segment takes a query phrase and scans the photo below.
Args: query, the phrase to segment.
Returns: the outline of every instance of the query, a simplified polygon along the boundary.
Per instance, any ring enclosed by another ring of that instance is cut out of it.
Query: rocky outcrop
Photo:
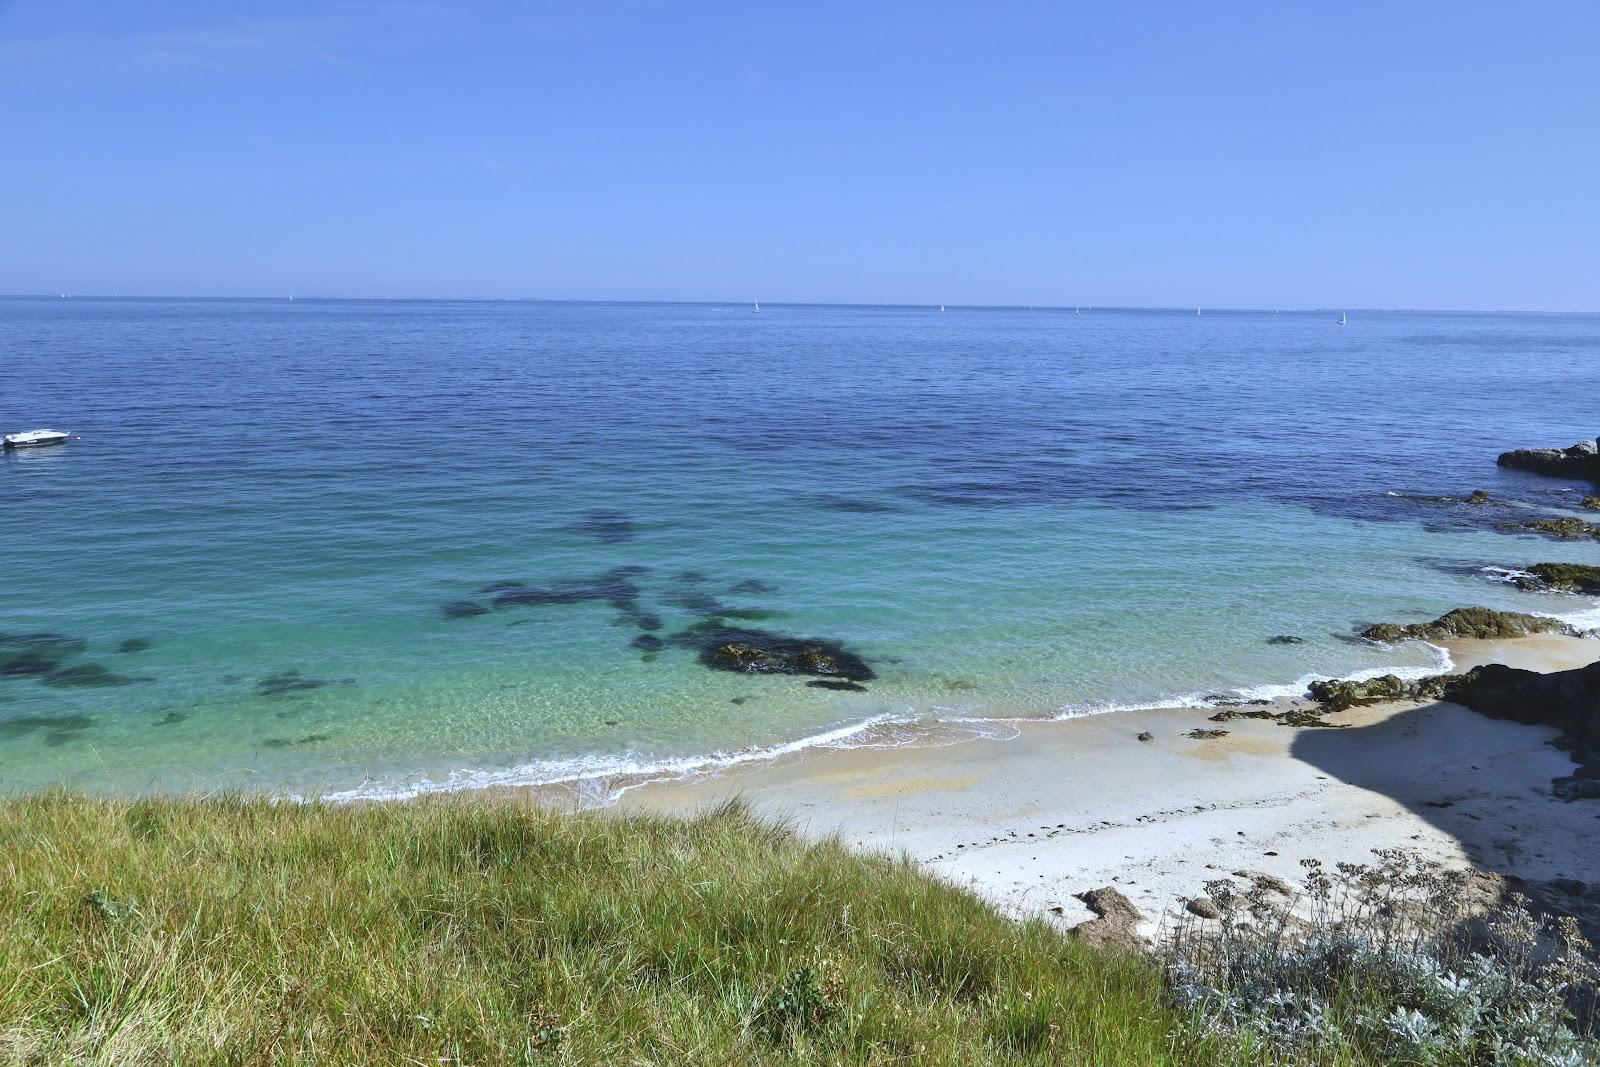
[[[1575,755],[1585,760],[1592,755],[1600,755],[1600,661],[1581,668],[1561,672],[1543,673],[1496,664],[1481,665],[1453,679],[1448,687],[1449,699],[1490,717],[1525,723],[1552,726],[1560,729],[1571,744]]]
[[[809,675],[858,683],[872,680],[877,676],[866,661],[837,642],[825,639],[796,637],[764,630],[727,626],[714,619],[691,627],[670,637],[669,644],[698,649],[698,663],[711,669],[743,673]]]
[[[1504,532],[1523,532],[1536,533],[1564,540],[1600,539],[1600,524],[1590,523],[1575,517],[1568,516],[1557,518],[1541,518],[1528,520],[1504,521],[1496,523],[1495,529]]]
[[[1513,576],[1512,580],[1518,587],[1534,591],[1559,591],[1600,594],[1600,566],[1564,563],[1540,563],[1527,568],[1526,574]]]
[[[1456,609],[1429,623],[1403,625],[1387,623],[1374,625],[1359,631],[1359,636],[1366,640],[1388,642],[1410,639],[1441,640],[1470,638],[1485,639],[1502,639],[1546,632],[1571,633],[1573,629],[1561,620],[1516,612],[1505,612],[1479,607]]]
[[[1580,501],[1580,507],[1587,510],[1593,510],[1600,511],[1600,495],[1587,495]]]
[[[1583,479],[1600,482],[1600,443],[1584,440],[1566,449],[1548,448],[1519,449],[1501,454],[1497,461],[1499,466],[1559,477]]]

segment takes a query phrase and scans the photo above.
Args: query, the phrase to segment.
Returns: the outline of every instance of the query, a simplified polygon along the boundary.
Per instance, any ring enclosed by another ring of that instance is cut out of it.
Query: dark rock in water
[[[641,662],[649,663],[657,661],[659,658],[659,653],[655,652],[647,652],[640,656]]]
[[[744,696],[736,697],[730,699],[729,703],[735,705],[742,705],[748,702],[751,698]]]
[[[562,581],[543,588],[520,587],[504,590],[493,598],[494,607],[563,605],[597,601],[603,601],[620,611],[631,612],[637,610],[640,589],[629,578],[630,568],[617,568],[590,578]]]
[[[0,720],[0,738],[21,736],[41,729],[58,733],[87,730],[93,723],[93,718],[85,715],[73,714],[71,715],[49,716],[34,715],[8,720]]]
[[[1586,779],[1573,776],[1552,779],[1552,791],[1557,798],[1568,801],[1600,799],[1600,780]]]
[[[139,638],[131,638],[123,641],[117,646],[116,652],[123,654],[131,654],[147,650],[152,647],[152,642]]]
[[[817,506],[846,513],[885,513],[903,510],[894,504],[863,498],[824,494],[814,498]]]
[[[714,616],[723,614],[729,609],[714,597],[707,594],[695,593],[677,593],[663,597],[664,602],[702,616]]]
[[[293,742],[285,738],[266,738],[261,743],[263,747],[270,748],[283,748],[290,747]]]
[[[731,595],[764,595],[771,594],[777,591],[774,587],[764,582],[753,579],[747,579],[737,583],[728,589]]]
[[[709,620],[672,636],[671,644],[698,649],[698,662],[711,669],[758,674],[798,674],[840,678],[856,682],[870,681],[877,675],[862,658],[837,642],[815,638],[800,638],[763,630],[728,627],[715,620]]]
[[[653,634],[646,633],[634,638],[629,646],[635,649],[648,652],[655,652],[665,647],[665,642]]]
[[[515,589],[525,588],[525,583],[512,580],[502,580],[480,587],[476,592],[481,595],[497,593]]]
[[[700,572],[691,570],[687,570],[679,573],[675,577],[676,581],[683,584],[702,584],[710,580],[706,575]]]
[[[1467,502],[1468,504],[1477,505],[1482,505],[1490,503],[1490,494],[1485,490],[1480,488],[1473,491]]]
[[[331,740],[331,735],[320,733],[314,733],[298,739],[293,743],[300,745],[311,744]]]
[[[1293,635],[1276,635],[1267,640],[1268,645],[1294,645],[1304,643],[1304,639]]]
[[[87,649],[87,641],[54,633],[34,633],[8,634],[0,633],[0,677],[22,677],[48,674],[59,666],[60,661],[80,654]]]
[[[830,690],[860,692],[868,692],[867,688],[854,682],[823,679],[818,679],[805,682],[807,687]]]
[[[632,617],[634,622],[640,629],[647,631],[655,631],[661,629],[664,624],[662,619],[659,615],[652,613],[640,613]]]
[[[1528,567],[1526,575],[1513,576],[1512,582],[1521,588],[1537,591],[1551,590],[1600,594],[1600,566],[1563,563],[1541,563]]]
[[[777,609],[759,608],[734,608],[722,607],[715,614],[723,618],[734,619],[745,621],[767,621],[784,617],[786,613]]]
[[[1575,517],[1562,517],[1498,522],[1495,529],[1504,532],[1528,532],[1537,533],[1565,540],[1600,539],[1600,524],[1589,523]]]
[[[1553,476],[1588,480],[1600,482],[1600,448],[1595,441],[1582,441],[1567,448],[1536,448],[1515,450],[1501,454],[1496,462],[1501,466]]]
[[[603,721],[604,726],[613,727],[618,726],[621,720],[613,719],[607,719]]]
[[[1394,624],[1377,624],[1361,630],[1358,635],[1365,640],[1388,642],[1410,639],[1439,640],[1468,638],[1489,639],[1502,639],[1547,632],[1572,633],[1573,629],[1561,620],[1515,612],[1503,612],[1480,607],[1455,609],[1430,623],[1404,625]]]
[[[446,618],[453,619],[471,617],[488,614],[490,609],[484,606],[471,601],[456,601],[443,604],[439,610]]]
[[[335,684],[344,685],[353,684],[353,679],[343,679],[335,680],[303,676],[298,670],[284,670],[264,677],[256,684],[256,692],[260,695],[269,696],[308,691]]]
[[[637,535],[637,527],[630,517],[620,512],[602,511],[593,511],[573,525],[572,529],[605,543],[620,543],[633,540]]]
[[[161,726],[178,724],[187,720],[188,716],[182,713],[174,711],[170,711],[153,725]]]
[[[127,685],[152,680],[144,677],[119,675],[98,664],[90,663],[60,667],[41,678],[43,685],[55,687],[106,687]]]
[[[0,655],[0,677],[21,677],[45,675],[56,669],[58,661],[39,656],[22,653],[9,656]]]
[[[620,577],[638,577],[649,573],[653,570],[650,566],[639,564],[629,564],[616,567],[611,569],[606,573],[611,576]]]
[[[1587,495],[1580,501],[1580,507],[1587,510],[1595,510],[1600,511],[1600,495]]]

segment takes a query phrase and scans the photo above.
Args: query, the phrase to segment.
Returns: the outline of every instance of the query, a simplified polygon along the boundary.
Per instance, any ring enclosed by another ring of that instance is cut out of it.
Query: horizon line
[[[566,298],[526,297],[394,296],[254,295],[83,294],[59,293],[0,293],[0,300],[191,301],[231,302],[412,303],[458,303],[740,307],[760,302],[755,300],[705,299]],[[825,308],[954,309],[968,311],[1012,310],[1057,311],[1168,312],[1188,313],[1189,305],[967,303],[772,300],[768,307]],[[1309,307],[1232,306],[1195,305],[1195,312],[1265,314],[1298,314],[1347,312],[1389,314],[1600,316],[1600,310],[1499,308],[1495,309],[1381,307],[1357,307],[1349,304]]]

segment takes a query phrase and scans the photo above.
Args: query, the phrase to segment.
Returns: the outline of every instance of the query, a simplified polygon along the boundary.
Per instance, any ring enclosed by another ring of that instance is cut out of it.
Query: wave
[[[1008,740],[1018,736],[1017,723],[1068,719],[1121,712],[1174,709],[1206,709],[1240,701],[1272,701],[1305,697],[1311,682],[1334,679],[1360,681],[1392,674],[1409,681],[1454,670],[1456,665],[1447,648],[1423,641],[1435,660],[1429,665],[1371,667],[1338,676],[1308,673],[1288,683],[1272,683],[1162,696],[1138,702],[1105,701],[1062,705],[1046,716],[961,716],[882,713],[792,741],[696,756],[654,759],[631,753],[530,761],[505,768],[452,771],[442,778],[421,777],[396,786],[369,782],[348,790],[318,794],[318,799],[332,803],[403,800],[421,796],[500,787],[575,786],[585,803],[608,807],[629,791],[647,784],[705,776],[746,764],[769,761],[814,749],[889,749],[909,746],[934,747],[981,739]],[[1600,630],[1600,606],[1568,614],[1541,613],[1578,628]]]

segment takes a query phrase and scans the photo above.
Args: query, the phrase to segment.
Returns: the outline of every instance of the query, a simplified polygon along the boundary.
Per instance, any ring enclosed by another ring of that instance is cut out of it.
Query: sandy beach
[[[1599,808],[1553,799],[1549,780],[1572,771],[1569,756],[1549,744],[1556,731],[1493,720],[1453,704],[1398,703],[1360,708],[1327,717],[1343,729],[1290,728],[1262,719],[1209,722],[1214,709],[1128,711],[1066,720],[938,725],[884,739],[884,746],[818,750],[730,770],[714,777],[647,783],[625,791],[619,809],[681,812],[736,797],[810,835],[836,834],[856,847],[904,853],[937,873],[977,892],[1011,915],[1050,915],[1070,927],[1093,916],[1073,895],[1108,884],[1122,890],[1144,914],[1147,936],[1210,879],[1267,874],[1298,886],[1301,858],[1362,862],[1377,848],[1405,848],[1446,864],[1531,880],[1586,879],[1600,866]],[[1506,642],[1462,641],[1448,646],[1459,670],[1491,660],[1548,672],[1600,660],[1600,641],[1543,635]],[[1190,738],[1196,729],[1224,729],[1222,738]],[[1282,701],[1272,711],[1310,702]]]

